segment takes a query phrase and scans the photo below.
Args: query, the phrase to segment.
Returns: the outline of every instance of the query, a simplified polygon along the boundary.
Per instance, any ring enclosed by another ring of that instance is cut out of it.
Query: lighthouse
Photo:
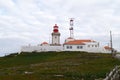
[[[51,35],[52,35],[52,44],[50,45],[55,46],[59,46],[60,44],[60,35],[57,24],[56,23],[53,27],[53,31]]]

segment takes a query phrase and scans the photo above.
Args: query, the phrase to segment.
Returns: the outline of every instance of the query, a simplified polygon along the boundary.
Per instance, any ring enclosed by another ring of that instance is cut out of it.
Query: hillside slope
[[[0,58],[0,80],[82,80],[80,79],[88,80],[92,80],[100,78],[104,78],[106,74],[107,73],[116,65],[120,65],[120,61],[116,59],[115,59],[109,54],[97,54],[93,53],[77,52],[44,52],[38,53],[32,52],[34,53],[27,53],[15,54]]]

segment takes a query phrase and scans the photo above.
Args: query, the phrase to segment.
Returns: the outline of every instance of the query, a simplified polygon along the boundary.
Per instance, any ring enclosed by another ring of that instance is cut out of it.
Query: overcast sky
[[[92,39],[99,42],[103,45],[108,45],[109,41],[109,33],[110,29],[112,31],[113,39],[113,44],[114,48],[120,51],[120,0],[0,0],[0,55],[5,55],[5,53],[17,52],[20,51],[20,47],[23,45],[29,45],[27,44],[36,45],[41,43],[44,41],[51,42],[51,33],[53,29],[54,24],[58,24],[61,35],[61,43],[63,43],[65,39],[65,38],[69,37],[69,20],[70,18],[74,18],[74,37],[77,39]]]

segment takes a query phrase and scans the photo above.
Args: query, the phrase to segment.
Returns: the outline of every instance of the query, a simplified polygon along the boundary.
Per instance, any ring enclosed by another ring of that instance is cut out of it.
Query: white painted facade
[[[48,45],[50,46],[22,46],[21,51],[22,52],[41,52],[54,51],[63,51],[63,46],[52,46]]]
[[[66,44],[68,45],[64,45],[64,51],[79,51],[92,52],[96,52],[94,53],[99,52],[103,52],[102,47],[100,47],[98,42],[85,42],[85,44],[81,45],[82,44],[73,45],[75,44],[71,45]]]
[[[70,45],[72,44],[66,44],[65,46],[65,44],[57,46],[53,46],[49,44],[45,44],[36,46],[29,46],[31,45],[26,46],[22,46],[21,48],[21,52],[40,52],[55,51],[83,51],[87,52],[100,53],[111,53],[111,50],[108,50],[101,46],[100,46],[98,42],[85,42],[85,44],[78,44],[77,45],[75,44]]]

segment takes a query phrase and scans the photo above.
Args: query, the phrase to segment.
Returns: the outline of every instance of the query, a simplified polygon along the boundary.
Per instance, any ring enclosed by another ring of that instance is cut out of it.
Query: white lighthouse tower
[[[52,39],[52,44],[50,45],[55,46],[59,46],[60,44],[60,35],[57,24],[54,25],[56,26],[53,26]]]

